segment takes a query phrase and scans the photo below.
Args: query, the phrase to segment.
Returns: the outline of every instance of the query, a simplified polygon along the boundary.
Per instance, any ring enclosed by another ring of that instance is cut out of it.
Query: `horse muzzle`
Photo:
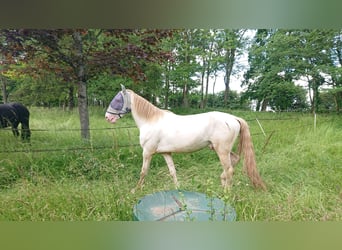
[[[109,122],[113,124],[121,117],[119,115],[109,114],[111,113],[106,113],[105,115],[105,119]]]

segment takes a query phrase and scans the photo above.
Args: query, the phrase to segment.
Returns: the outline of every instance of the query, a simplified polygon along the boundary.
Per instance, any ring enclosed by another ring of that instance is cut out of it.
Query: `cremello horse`
[[[228,188],[232,185],[233,170],[234,165],[238,163],[240,157],[231,151],[235,140],[240,135],[238,150],[239,154],[243,153],[244,161],[244,168],[254,187],[259,188],[266,189],[256,167],[254,151],[248,126],[244,119],[222,112],[211,112],[193,115],[177,115],[169,111],[160,109],[132,91],[122,86],[122,90],[112,100],[106,112],[105,117],[108,122],[114,123],[125,114],[131,112],[134,119],[140,131],[140,144],[143,149],[143,163],[137,188],[142,186],[150,164],[153,154],[158,153],[162,154],[167,164],[170,173],[177,188],[179,186],[176,174],[175,166],[172,158],[171,153],[176,152],[191,152],[196,151],[208,146],[216,152],[223,167],[223,171],[221,175],[221,183],[224,188]]]

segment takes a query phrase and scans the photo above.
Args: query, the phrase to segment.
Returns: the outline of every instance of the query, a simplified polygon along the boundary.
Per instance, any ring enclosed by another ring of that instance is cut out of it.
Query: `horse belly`
[[[210,129],[206,123],[180,123],[177,126],[174,122],[164,126],[165,129],[160,133],[159,144],[158,142],[157,152],[191,152],[199,150],[209,145],[210,144],[209,135],[211,133]]]
[[[210,143],[210,142],[206,140],[193,140],[195,139],[190,140],[185,138],[164,138],[166,139],[160,141],[157,147],[156,152],[159,153],[163,153],[169,152],[167,153],[176,152],[192,152],[197,151],[211,144]]]

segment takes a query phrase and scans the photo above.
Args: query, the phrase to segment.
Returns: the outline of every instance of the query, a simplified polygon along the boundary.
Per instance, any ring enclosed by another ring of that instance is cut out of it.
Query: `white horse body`
[[[130,90],[126,90],[123,86],[123,90],[115,96],[107,110],[105,117],[109,122],[114,123],[125,114],[131,112],[134,119],[140,131],[140,144],[143,149],[143,162],[139,181],[137,187],[142,186],[144,178],[147,173],[153,154],[158,153],[163,155],[175,184],[178,188],[178,183],[175,166],[170,153],[177,152],[191,152],[196,151],[208,146],[216,151],[221,163],[223,170],[221,177],[221,182],[224,188],[231,186],[232,178],[235,164],[239,161],[239,156],[235,154],[231,151],[235,141],[240,133],[239,148],[238,146],[239,154],[244,153],[244,163],[245,169],[254,186],[265,189],[265,186],[257,170],[254,155],[253,145],[251,141],[249,129],[247,123],[241,118],[225,113],[217,111],[192,115],[177,115],[171,112],[164,110],[158,108]]]
[[[143,124],[139,127],[140,131],[140,143],[142,147],[148,149],[152,153],[190,152],[199,150],[209,145],[215,149],[216,142],[223,140],[226,141],[234,141],[238,135],[240,130],[240,125],[237,119],[233,116],[225,113],[217,112],[211,112],[193,115],[188,115],[184,116],[175,114],[170,112],[165,112],[163,116],[157,121],[152,126],[148,123]],[[133,115],[134,120],[140,120],[137,118]],[[233,145],[226,145],[231,148]]]

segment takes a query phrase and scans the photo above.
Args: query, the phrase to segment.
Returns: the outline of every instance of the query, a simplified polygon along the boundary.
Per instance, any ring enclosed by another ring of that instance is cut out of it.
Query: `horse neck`
[[[163,116],[164,112],[164,111],[160,109],[142,97],[136,94],[132,91],[130,92],[131,96],[131,103],[132,115],[136,123],[139,128],[143,125],[147,123],[153,122],[157,120]]]

